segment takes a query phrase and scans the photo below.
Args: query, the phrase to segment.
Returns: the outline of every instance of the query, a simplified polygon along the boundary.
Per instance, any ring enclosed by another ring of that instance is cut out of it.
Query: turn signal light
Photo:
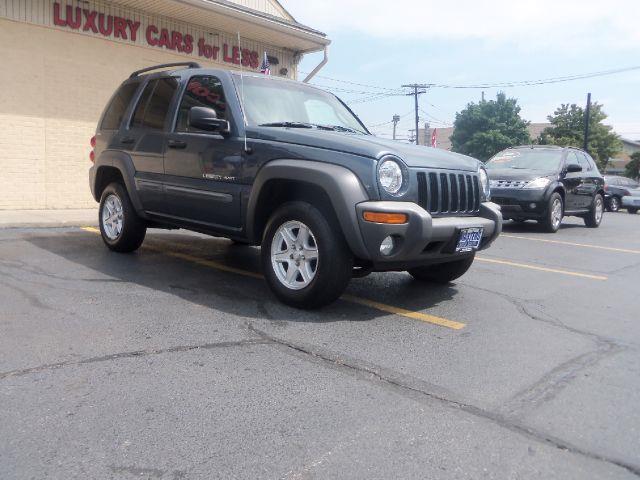
[[[403,213],[394,213],[372,212],[366,211],[363,215],[364,220],[375,223],[392,224],[404,224],[408,222],[408,216]]]

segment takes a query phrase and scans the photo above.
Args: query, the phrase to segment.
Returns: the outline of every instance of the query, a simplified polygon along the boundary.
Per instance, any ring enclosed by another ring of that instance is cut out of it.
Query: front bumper
[[[357,215],[364,244],[369,254],[374,270],[380,271],[391,270],[405,270],[412,267],[445,262],[469,256],[471,253],[453,253],[452,245],[456,242],[459,229],[463,228],[480,227],[484,229],[480,250],[486,249],[495,240],[502,230],[502,217],[499,206],[491,202],[481,203],[479,216],[434,217],[420,206],[412,202],[372,201],[356,205]],[[408,222],[404,224],[384,224],[365,221],[363,215],[365,211],[384,213],[405,213],[408,217]],[[396,245],[391,255],[385,256],[380,253],[380,243],[388,236],[393,236]]]
[[[499,205],[504,219],[538,219],[543,218],[546,213],[548,207],[547,190],[527,189],[492,189],[492,201]]]
[[[640,197],[636,196],[623,196],[621,200],[621,203],[623,207],[625,207],[640,208]]]

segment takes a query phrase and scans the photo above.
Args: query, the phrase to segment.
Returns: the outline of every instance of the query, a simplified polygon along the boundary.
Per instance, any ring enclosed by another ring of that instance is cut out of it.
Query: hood
[[[370,135],[353,134],[323,130],[304,128],[261,127],[247,127],[247,137],[277,142],[308,146],[374,158],[379,158],[386,154],[391,154],[400,158],[410,167],[462,170],[467,171],[477,171],[479,162],[474,158],[435,148],[406,144],[392,140],[384,139]]]
[[[523,169],[516,169],[509,168],[505,169],[488,169],[487,172],[490,180],[528,181],[530,181],[540,177],[557,177],[558,173],[556,172],[546,172],[537,170]]]

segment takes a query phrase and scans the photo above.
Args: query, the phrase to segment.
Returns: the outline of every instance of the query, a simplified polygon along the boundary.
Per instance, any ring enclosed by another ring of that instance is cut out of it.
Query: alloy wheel
[[[601,224],[600,223],[602,219],[604,210],[604,206],[602,198],[600,195],[596,195],[595,206],[595,220],[597,224]]]
[[[612,197],[610,201],[610,209],[612,212],[616,212],[619,210],[620,206],[620,202],[617,197]]]
[[[110,194],[104,201],[101,218],[103,230],[107,238],[112,241],[116,240],[122,233],[124,221],[123,214],[123,206],[119,197],[114,194]]]
[[[562,203],[560,199],[556,198],[552,205],[551,211],[551,215],[552,225],[554,229],[558,229],[561,223],[562,219]]]
[[[293,290],[300,290],[308,286],[312,281],[317,273],[319,257],[318,248],[314,234],[308,226],[298,221],[288,221],[280,226],[275,233],[271,243],[271,263],[277,278],[286,287]]]

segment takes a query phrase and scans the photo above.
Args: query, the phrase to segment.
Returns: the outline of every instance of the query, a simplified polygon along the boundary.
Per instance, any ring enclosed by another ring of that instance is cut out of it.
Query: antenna
[[[247,145],[247,122],[245,110],[244,87],[243,64],[243,60],[242,53],[240,32],[238,30],[237,34],[238,40],[238,46],[240,57],[240,66],[241,88],[242,89],[240,101],[243,118],[244,126],[244,148],[246,154],[250,152]]]

